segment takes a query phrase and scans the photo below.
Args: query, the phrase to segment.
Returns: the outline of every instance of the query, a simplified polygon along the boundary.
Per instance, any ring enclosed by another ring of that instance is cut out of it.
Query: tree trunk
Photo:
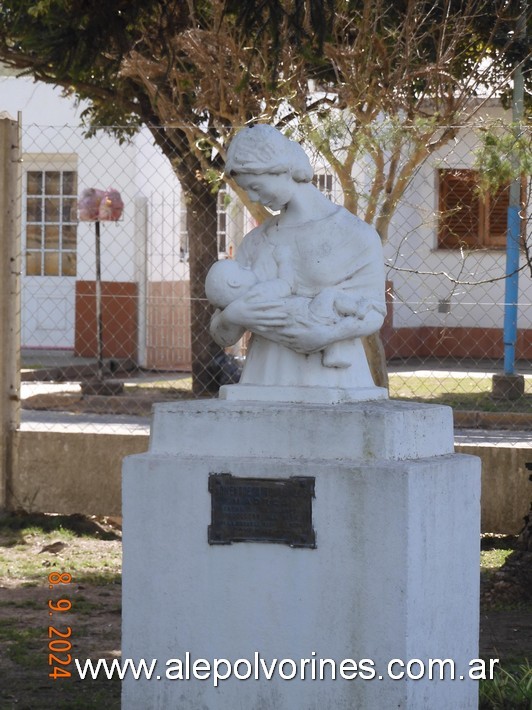
[[[207,272],[212,264],[218,259],[217,238],[217,199],[208,184],[192,175],[186,182],[181,182],[185,192],[189,246],[191,337],[192,371],[193,391],[195,395],[216,394],[219,386],[213,366],[213,359],[221,354],[221,349],[213,340],[209,332],[209,327],[213,309],[205,297],[204,286]]]
[[[363,343],[370,370],[376,386],[388,389],[388,378],[386,358],[383,343],[379,332],[363,338]]]
[[[209,331],[210,321],[214,310],[205,297],[204,287],[206,275],[212,264],[218,260],[217,231],[217,196],[204,178],[201,162],[190,148],[187,135],[178,128],[174,130],[163,130],[154,116],[150,129],[156,143],[168,158],[178,179],[183,192],[186,206],[189,258],[190,307],[190,325],[193,393],[197,395],[218,394],[219,383],[213,363],[214,358],[221,356],[224,352],[213,340]]]

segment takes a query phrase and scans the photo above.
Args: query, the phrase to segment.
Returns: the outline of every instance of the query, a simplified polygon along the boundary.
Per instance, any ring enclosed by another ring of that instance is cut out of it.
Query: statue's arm
[[[331,326],[331,331],[325,336],[334,342],[355,337],[366,337],[380,330],[384,322],[384,315],[380,310],[372,309],[361,319],[355,316],[344,316]]]
[[[215,342],[221,347],[225,348],[235,344],[244,334],[246,329],[236,324],[229,322],[224,316],[224,312],[218,309],[217,309],[212,317],[210,325],[210,333]]]
[[[354,316],[344,316],[333,322],[326,324],[301,319],[277,330],[275,340],[297,352],[308,354],[322,350],[336,342],[371,335],[380,329],[384,320],[384,316],[376,310],[371,310],[362,320]]]
[[[280,298],[275,290],[271,291],[268,298],[268,292],[264,293],[250,289],[249,294],[230,303],[225,309],[216,311],[211,319],[210,332],[214,340],[222,347],[227,347],[237,342],[247,330],[257,333],[263,334],[275,332],[276,328],[286,326],[288,319],[286,308],[286,298]]]

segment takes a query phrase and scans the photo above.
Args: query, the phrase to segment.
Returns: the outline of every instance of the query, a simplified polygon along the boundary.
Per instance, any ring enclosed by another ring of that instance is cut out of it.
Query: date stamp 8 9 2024
[[[70,652],[72,648],[72,644],[70,638],[72,631],[71,627],[67,625],[66,630],[61,630],[49,624],[48,629],[48,665],[52,667],[52,672],[49,673],[49,677],[55,680],[59,678],[70,678],[72,674],[67,668],[71,664],[72,658]],[[49,616],[52,617],[56,614],[67,612],[71,609],[72,605],[71,601],[65,598],[61,598],[56,600],[48,599]],[[59,572],[53,572],[48,575],[48,580],[50,589],[61,589],[55,585],[68,584],[72,583],[72,577],[69,573]]]

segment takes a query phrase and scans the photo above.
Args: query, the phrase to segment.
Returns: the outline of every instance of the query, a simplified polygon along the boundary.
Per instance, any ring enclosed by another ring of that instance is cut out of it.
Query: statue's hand
[[[277,341],[283,345],[299,353],[308,354],[322,350],[329,344],[334,341],[333,334],[333,327],[329,325],[310,323],[298,323],[278,330]]]
[[[259,333],[268,329],[286,325],[287,321],[287,314],[282,301],[278,299],[273,299],[268,301],[260,300],[250,297],[244,297],[234,301],[225,308],[223,312],[224,320],[229,323],[243,327],[253,332]]]
[[[373,312],[362,320],[355,317],[345,316],[334,322],[324,323],[294,318],[287,326],[278,329],[275,340],[298,353],[308,354],[322,350],[333,343],[347,339],[366,336],[378,330],[382,324],[383,318],[380,314]]]

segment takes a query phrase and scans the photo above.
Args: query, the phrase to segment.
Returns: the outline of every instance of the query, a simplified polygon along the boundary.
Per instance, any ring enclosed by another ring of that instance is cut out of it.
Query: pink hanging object
[[[104,193],[99,205],[98,218],[101,221],[116,221],[120,219],[123,213],[124,205],[119,192],[115,189],[109,188]]]
[[[99,213],[100,205],[105,195],[104,191],[93,188],[87,188],[82,191],[78,203],[79,221],[97,221],[99,218]]]

